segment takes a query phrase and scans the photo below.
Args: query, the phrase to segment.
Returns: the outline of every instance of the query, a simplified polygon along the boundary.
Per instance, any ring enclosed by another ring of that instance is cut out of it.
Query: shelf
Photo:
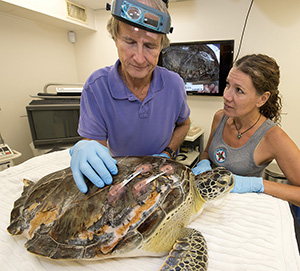
[[[186,141],[190,141],[192,142],[196,140],[196,139],[204,133],[204,131],[205,130],[201,129],[199,131],[191,135],[188,134],[185,138],[184,140]]]
[[[176,158],[176,162],[177,161],[187,166],[190,166],[197,161],[198,156],[199,158],[200,153],[196,151],[191,151],[187,153],[179,153]]]
[[[176,160],[177,161],[191,168],[199,161],[201,152],[203,151],[203,144],[204,130],[200,127],[192,127],[188,132],[188,133],[183,142],[180,148],[181,152],[177,155]]]
[[[0,1],[0,12],[18,17],[27,19],[48,25],[54,26],[63,29],[70,31],[81,30],[96,31],[95,26],[90,25],[81,23],[67,18],[63,18],[56,16],[52,14],[48,14],[41,12],[28,8],[3,1]],[[92,15],[91,21],[95,20]]]

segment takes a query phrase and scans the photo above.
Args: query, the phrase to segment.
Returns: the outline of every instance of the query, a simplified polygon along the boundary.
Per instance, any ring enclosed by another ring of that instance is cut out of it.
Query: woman
[[[275,60],[268,56],[260,54],[254,54],[243,57],[234,63],[233,67],[229,73],[223,97],[224,101],[224,108],[216,113],[213,120],[210,135],[207,146],[201,156],[201,160],[193,170],[196,175],[211,168],[210,162],[214,166],[223,166],[232,171],[235,175],[236,184],[232,192],[242,193],[251,192],[262,192],[287,201],[300,207],[300,165],[299,161],[300,153],[299,149],[286,133],[277,125],[280,121],[281,100],[278,89],[280,73],[279,68]],[[291,185],[273,182],[265,180],[261,177],[265,168],[274,158]]]
[[[168,45],[169,41],[166,34],[170,31],[170,20],[166,4],[161,0],[147,0],[131,1],[115,0],[112,5],[111,16],[107,25],[107,29],[115,43],[119,58],[114,65],[97,70],[90,76],[85,84],[81,97],[80,116],[78,132],[84,139],[71,148],[71,167],[74,179],[79,189],[83,193],[87,192],[87,187],[84,176],[97,186],[101,187],[112,183],[112,175],[117,173],[116,161],[111,156],[144,155],[156,154],[172,158],[188,132],[190,122],[189,117],[190,111],[186,101],[186,95],[183,81],[179,75],[157,66],[160,52],[162,48]],[[158,22],[160,17],[164,19],[162,24]]]

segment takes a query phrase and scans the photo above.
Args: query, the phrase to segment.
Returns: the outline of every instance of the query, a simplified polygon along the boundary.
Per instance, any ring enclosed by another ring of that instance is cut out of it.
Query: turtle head
[[[220,197],[229,192],[234,186],[234,177],[232,173],[228,170],[222,167],[219,167],[212,169],[196,176],[196,185],[200,194],[205,201],[210,201]]]

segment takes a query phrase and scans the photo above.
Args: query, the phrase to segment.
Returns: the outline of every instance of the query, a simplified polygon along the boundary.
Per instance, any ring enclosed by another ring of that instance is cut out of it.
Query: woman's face
[[[226,85],[223,96],[224,102],[224,114],[229,117],[234,118],[239,118],[249,114],[249,113],[256,112],[265,102],[268,97],[265,92],[262,96],[257,95],[256,89],[254,87],[251,77],[234,67],[230,71],[227,80]]]
[[[161,50],[161,46],[162,34],[153,33],[148,31],[143,30],[120,21],[119,24],[119,33],[117,38],[115,42],[117,48],[122,70],[125,75],[130,77],[133,79],[142,79],[151,77],[152,73],[156,66],[158,62],[159,55]]]

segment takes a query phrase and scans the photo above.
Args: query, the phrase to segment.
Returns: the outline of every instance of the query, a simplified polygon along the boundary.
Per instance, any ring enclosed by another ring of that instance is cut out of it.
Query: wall
[[[116,61],[117,57],[117,52],[113,41],[110,37],[106,29],[106,24],[109,17],[110,13],[104,10],[100,10],[95,13],[95,16],[97,28],[97,32],[92,33],[90,32],[82,32],[78,33],[78,40],[75,46],[75,50],[76,60],[78,64],[78,69],[79,81],[80,79],[83,83],[91,73],[95,70],[103,67],[108,65],[112,65]]]
[[[22,157],[15,162],[20,163],[33,155],[29,146],[31,140],[25,107],[32,100],[30,96],[42,91],[44,84],[51,82],[84,82],[91,72],[104,66],[113,64],[117,58],[116,50],[113,42],[109,37],[106,30],[106,23],[110,13],[103,10],[95,11],[97,32],[76,30],[78,42],[74,45],[68,42],[67,31],[57,27],[51,26],[12,16],[5,13],[0,13],[0,55],[2,64],[0,68],[1,86],[0,95],[0,132],[5,140],[12,148],[22,152]],[[266,53],[276,58],[281,68],[281,80],[280,89],[283,95],[284,111],[282,126],[300,147],[300,128],[296,125],[299,121],[298,110],[298,103],[300,96],[297,84],[298,68],[300,61],[299,47],[300,43],[299,31],[300,27],[300,2],[296,0],[277,1],[269,0],[255,0],[249,19],[242,46],[241,55],[257,52]],[[169,7],[175,31],[169,36],[172,42],[199,40],[234,39],[237,48],[246,14],[251,0],[194,0],[181,2],[171,2]],[[193,124],[202,126],[205,131],[205,141],[209,133],[211,120],[215,111],[222,107],[223,103],[222,98],[196,97],[187,97],[192,112],[191,116]]]
[[[35,95],[43,90],[44,85],[51,82],[77,82],[77,71],[74,52],[74,45],[68,42],[67,31],[57,28],[37,23],[2,13],[0,13],[0,57],[1,61],[0,72],[1,82],[0,97],[0,132],[6,143],[12,148],[22,153],[22,156],[14,162],[19,163],[33,156],[33,154],[29,146],[31,139],[28,122],[25,108],[32,99],[29,95]]]
[[[299,122],[298,109],[298,102],[300,98],[300,93],[297,86],[298,68],[300,61],[299,47],[300,41],[299,31],[300,27],[300,2],[296,0],[277,1],[269,0],[255,0],[250,14],[241,50],[240,55],[251,53],[266,53],[275,58],[281,67],[281,80],[280,89],[283,96],[283,111],[282,126],[295,142],[300,147],[300,128],[293,124]],[[235,39],[236,53],[244,22],[251,0],[193,0],[195,1],[171,2],[169,6],[175,32],[169,36],[172,42],[187,41],[229,39]],[[76,55],[80,80],[85,80],[94,69],[113,64],[117,58],[115,48],[106,31],[106,24],[109,13],[101,9],[96,14],[98,32],[94,34],[80,34],[76,48]],[[187,97],[192,112],[191,116],[193,124],[202,126],[205,131],[205,141],[210,131],[210,125],[214,112],[223,106],[223,98],[195,97]]]

